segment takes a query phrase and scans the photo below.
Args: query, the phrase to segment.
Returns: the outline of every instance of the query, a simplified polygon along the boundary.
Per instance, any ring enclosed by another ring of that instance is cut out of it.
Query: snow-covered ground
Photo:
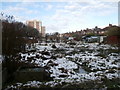
[[[98,43],[84,43],[84,44],[77,42],[76,45],[71,45],[63,43],[57,43],[55,44],[57,48],[52,48],[52,43],[46,45],[44,44],[38,45],[40,44],[36,44],[35,52],[18,53],[21,58],[20,57],[21,62],[28,62],[33,63],[41,67],[45,67],[47,72],[49,72],[51,77],[53,78],[53,81],[44,82],[34,81],[29,81],[23,84],[24,83],[19,83],[19,82],[15,85],[8,86],[6,89],[11,88],[17,88],[21,86],[39,87],[42,85],[48,85],[51,87],[53,87],[57,85],[61,85],[63,82],[66,83],[80,83],[91,80],[100,80],[104,78],[110,79],[119,78],[120,78],[118,73],[120,69],[120,53],[118,52],[111,52],[118,49],[119,48],[114,46],[114,47],[110,45],[104,44],[99,45]],[[76,70],[81,69],[79,68],[85,69],[86,73],[76,72]]]

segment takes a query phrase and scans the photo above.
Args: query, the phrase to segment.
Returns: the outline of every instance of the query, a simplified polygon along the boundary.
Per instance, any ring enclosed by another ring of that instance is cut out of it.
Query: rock
[[[33,59],[32,57],[27,57],[27,61],[31,62]]]
[[[58,48],[54,45],[52,45],[52,48]]]
[[[57,68],[63,72],[61,73],[67,73],[68,71],[66,69],[62,68]]]
[[[56,66],[58,66],[58,64],[56,63],[53,64]]]
[[[57,57],[52,55],[51,58],[52,59],[57,59]]]
[[[54,62],[50,60],[49,62],[48,60],[48,64],[51,63],[52,63]]]
[[[49,59],[43,56],[41,56],[41,59],[45,60]]]
[[[53,61],[50,60],[47,64],[47,66],[53,66],[51,67],[56,66],[59,64],[53,62]]]
[[[57,68],[60,70],[64,70],[64,68]]]
[[[39,55],[35,55],[37,56],[35,57],[39,59],[41,57]]]
[[[47,51],[42,51],[41,54],[44,55],[49,55],[51,54]]]
[[[61,74],[63,75],[59,75],[59,77],[63,77],[63,78],[68,76],[69,75]]]

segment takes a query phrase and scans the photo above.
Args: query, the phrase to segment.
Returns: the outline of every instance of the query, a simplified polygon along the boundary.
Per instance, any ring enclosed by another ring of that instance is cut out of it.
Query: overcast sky
[[[116,25],[118,25],[118,2],[115,0],[115,2],[114,2],[111,0],[109,0],[109,2],[106,0],[87,0],[79,2],[64,2],[66,1],[60,2],[27,2],[24,0],[24,2],[2,2],[2,12],[3,12],[8,15],[12,15],[15,16],[16,20],[23,22],[24,22],[27,20],[31,20],[36,19],[42,21],[42,25],[46,27],[46,32],[50,33],[55,32],[63,33],[73,31],[78,31],[82,29],[90,28],[94,28],[95,26],[102,27],[108,26],[109,23]],[[108,2],[105,2],[106,1]]]

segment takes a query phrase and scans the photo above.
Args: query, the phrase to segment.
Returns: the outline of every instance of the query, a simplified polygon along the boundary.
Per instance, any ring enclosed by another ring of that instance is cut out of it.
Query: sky
[[[8,1],[0,3],[2,4],[2,6],[1,11],[8,15],[13,15],[17,21],[19,21],[25,23],[27,19],[28,20],[34,20],[34,19],[42,21],[42,25],[46,27],[46,32],[49,33],[57,32],[62,33],[70,32],[75,31],[79,31],[88,28],[92,29],[93,28],[96,26],[102,28],[109,25],[109,23],[114,25],[118,25],[118,2],[115,0],[114,1],[110,0],[88,0],[77,2],[79,1],[64,1],[60,2],[56,1],[52,2],[46,1],[48,2],[38,1],[31,1],[30,3],[30,0],[29,1],[23,0],[25,1],[21,1],[17,0],[19,1],[6,2]]]

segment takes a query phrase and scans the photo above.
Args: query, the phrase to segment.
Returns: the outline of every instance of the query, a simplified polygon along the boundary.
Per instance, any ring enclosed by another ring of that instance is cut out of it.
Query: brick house
[[[120,44],[120,36],[116,35],[112,35],[114,36],[108,36],[107,39],[107,43],[110,44]]]

